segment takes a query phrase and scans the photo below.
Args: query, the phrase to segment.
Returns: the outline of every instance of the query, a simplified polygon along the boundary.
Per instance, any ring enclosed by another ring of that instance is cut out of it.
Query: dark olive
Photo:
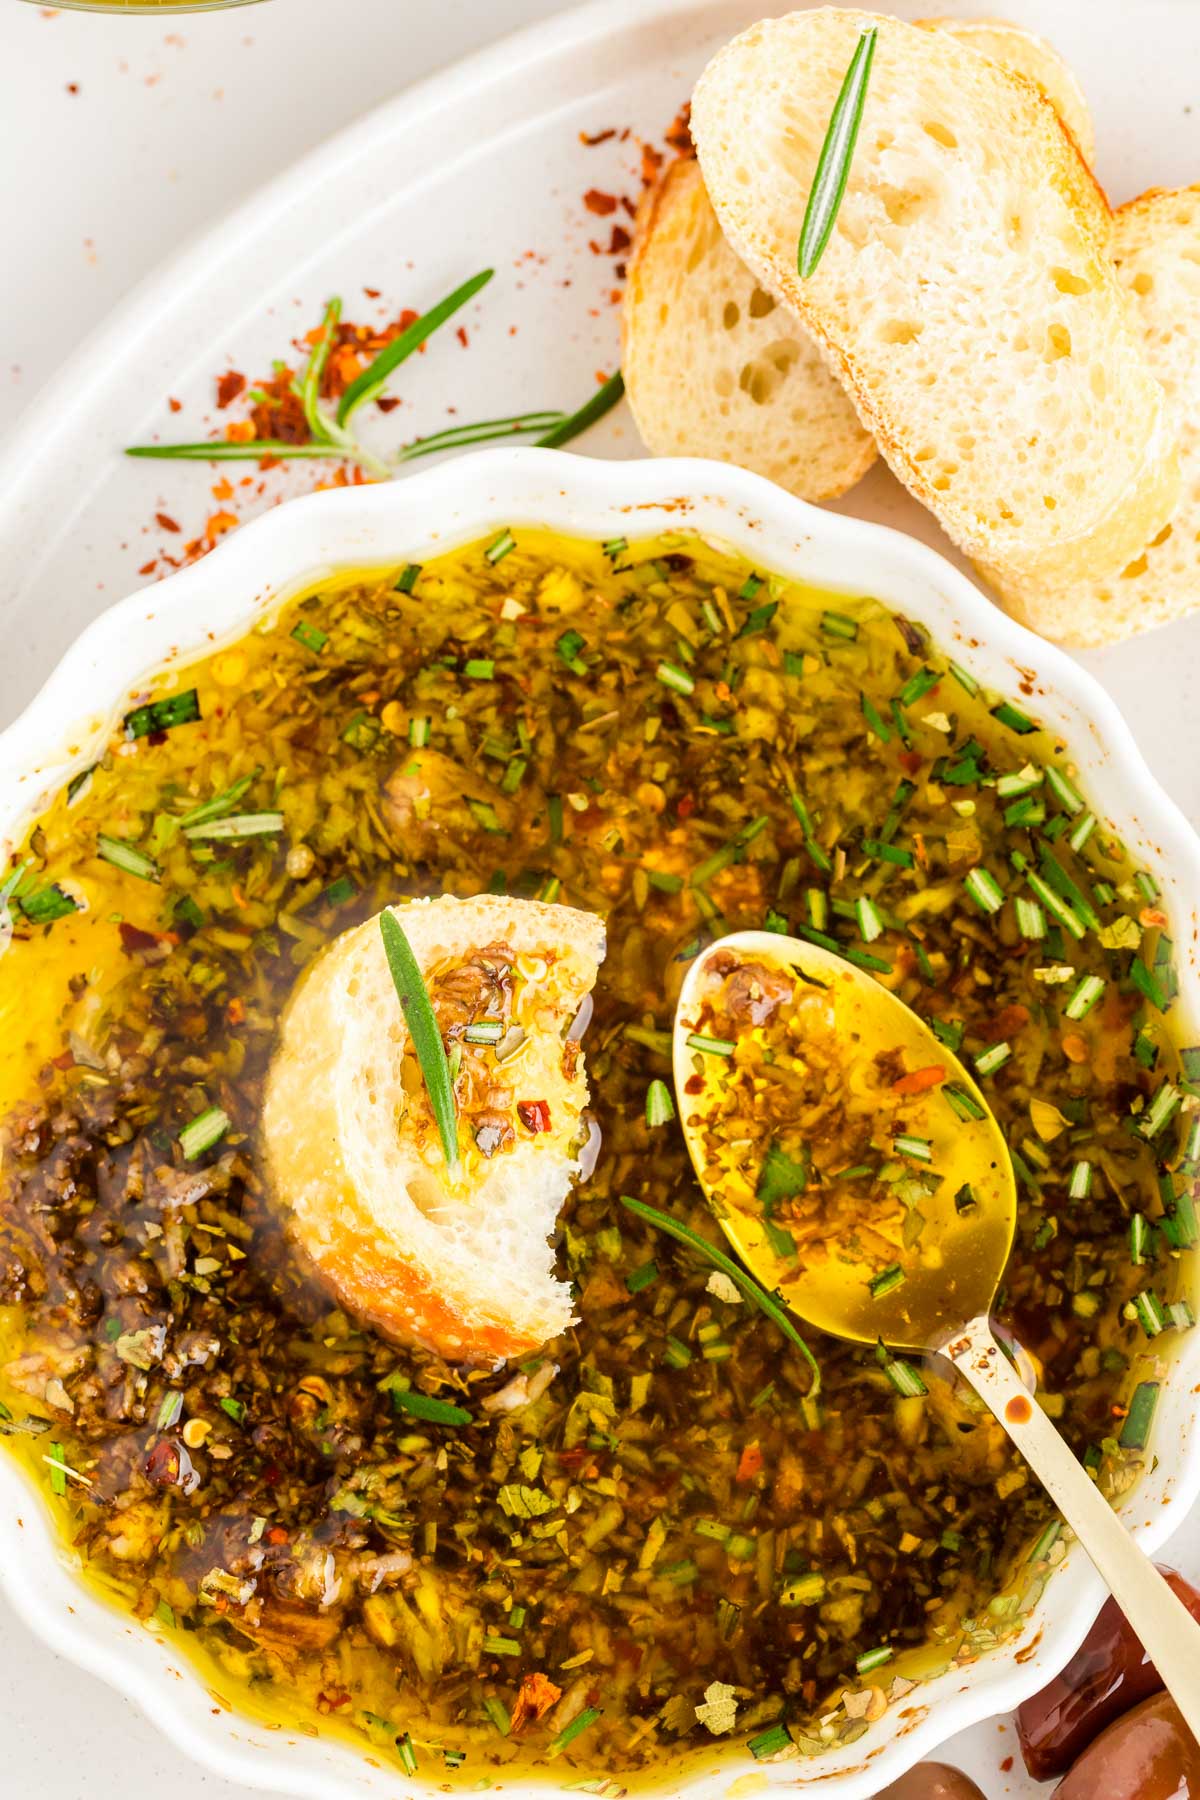
[[[1173,1700],[1164,1691],[1145,1701],[1112,1724],[1096,1738],[1055,1789],[1051,1800],[1150,1800],[1196,1800],[1200,1795],[1200,1746],[1192,1736]]]
[[[1109,1598],[1083,1644],[1059,1676],[1017,1709],[1019,1744],[1028,1772],[1038,1781],[1061,1775],[1109,1723],[1164,1686],[1116,1603]],[[1175,1571],[1162,1569],[1170,1585],[1194,1616],[1200,1619],[1200,1592]]]
[[[961,1771],[942,1763],[929,1762],[917,1765],[879,1793],[875,1800],[986,1800],[976,1783]]]

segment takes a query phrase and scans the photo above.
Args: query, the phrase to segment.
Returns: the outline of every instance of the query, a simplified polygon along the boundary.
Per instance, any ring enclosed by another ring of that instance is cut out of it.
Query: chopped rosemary
[[[453,1426],[459,1426],[473,1423],[473,1414],[464,1407],[415,1390],[391,1386],[390,1391],[394,1409],[419,1419],[426,1423]]]
[[[867,1284],[872,1297],[876,1299],[883,1298],[904,1283],[906,1277],[903,1268],[898,1264],[891,1264],[870,1279]]]
[[[695,681],[688,671],[669,661],[665,660],[659,663],[656,672],[656,677],[661,684],[684,696],[692,694],[695,688]]]
[[[516,546],[516,540],[511,530],[505,528],[484,551],[485,560],[490,564],[495,565],[504,559]]]
[[[1155,1381],[1145,1381],[1138,1383],[1131,1398],[1128,1411],[1118,1441],[1122,1449],[1142,1450],[1146,1447],[1158,1401],[1161,1383]]]
[[[210,1106],[198,1115],[179,1131],[178,1139],[183,1156],[188,1161],[195,1160],[221,1140],[228,1131],[231,1122],[226,1112],[220,1106]]]
[[[982,867],[976,867],[971,870],[964,880],[964,887],[970,896],[984,913],[991,914],[998,912],[1004,903],[1005,895],[998,883],[988,870]]]
[[[580,1713],[553,1738],[547,1747],[546,1754],[547,1760],[553,1760],[566,1749],[601,1717],[601,1709],[590,1705]]]
[[[670,1123],[677,1117],[669,1086],[662,1080],[657,1078],[652,1080],[647,1089],[645,1107],[646,1124],[653,1129]]]
[[[138,707],[126,714],[123,722],[126,737],[131,740],[168,731],[180,725],[200,721],[201,713],[197,689],[193,688]]]
[[[159,882],[160,874],[157,864],[149,857],[124,840],[112,837],[100,832],[97,837],[97,855],[124,872],[149,882]]]

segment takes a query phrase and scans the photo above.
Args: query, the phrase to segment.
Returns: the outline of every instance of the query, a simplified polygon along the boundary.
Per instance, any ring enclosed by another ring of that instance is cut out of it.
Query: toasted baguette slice
[[[1030,83],[944,34],[865,12],[822,9],[758,23],[719,52],[702,75],[693,99],[692,128],[706,185],[726,237],[761,282],[782,297],[824,346],[893,471],[997,585],[1029,592],[1119,571],[1167,521],[1178,487],[1173,424],[1108,255],[1110,220],[1106,203],[1051,106]],[[834,229],[817,271],[806,281],[796,271],[796,248],[825,127],[860,33],[872,24],[878,41],[858,146]]]
[[[938,17],[917,21],[925,28],[943,30],[988,59],[1025,77],[1040,89],[1071,134],[1085,162],[1093,163],[1095,151],[1094,127],[1083,90],[1068,64],[1045,39],[1003,20],[962,20]]]
[[[724,240],[695,163],[687,159],[668,164],[642,200],[622,311],[623,369],[630,403],[643,440],[652,453],[708,456],[754,470],[810,502],[840,496],[856,483],[876,459],[875,444],[811,338],[754,278]],[[1007,23],[933,20],[922,23],[954,33],[978,52],[1032,79],[1057,108],[1089,160],[1095,141],[1086,102],[1071,71],[1046,41]]]
[[[347,1309],[386,1336],[426,1346],[450,1361],[489,1363],[526,1352],[562,1332],[572,1321],[571,1289],[556,1279],[549,1236],[577,1169],[587,1092],[581,1048],[565,1036],[605,954],[603,922],[571,908],[489,895],[416,902],[394,908],[426,981],[444,1039],[463,1056],[456,1082],[460,1164],[452,1177],[383,947],[378,916],[337,939],[304,976],[287,1009],[266,1087],[262,1127],[272,1189],[317,1273]],[[463,1037],[466,1025],[485,1017],[527,1034],[511,1062]]]
[[[808,333],[739,260],[723,237],[694,159],[670,163],[641,202],[622,310],[622,364],[627,394],[643,441],[655,455],[707,455],[757,472],[811,502],[839,496],[856,483],[876,459],[875,444]]]
[[[1097,647],[1173,621],[1200,606],[1200,185],[1178,190],[1152,190],[1116,211],[1114,251],[1119,277],[1137,311],[1150,363],[1166,392],[1178,423],[1182,487],[1171,519],[1114,578],[1059,589],[1052,594],[1009,594],[1011,609],[1063,643]]]

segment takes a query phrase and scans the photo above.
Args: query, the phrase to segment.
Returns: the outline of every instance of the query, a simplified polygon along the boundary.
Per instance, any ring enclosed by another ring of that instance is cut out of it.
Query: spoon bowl
[[[1037,1475],[1112,1592],[1200,1742],[1200,1626],[1133,1540],[1039,1405],[994,1336],[988,1316],[1015,1233],[1016,1189],[1008,1150],[980,1090],[936,1032],[863,968],[822,946],[767,931],[729,934],[700,953],[689,969],[677,1004],[672,1047],[678,1112],[700,1185],[735,1250],[758,1280],[811,1325],[851,1341],[943,1353],[983,1400]],[[927,1392],[922,1377],[908,1370],[913,1396]]]
[[[990,1309],[1013,1241],[1017,1205],[1015,1180],[1005,1140],[975,1081],[930,1027],[871,974],[819,945],[766,931],[744,931],[727,936],[693,960],[679,997],[673,1033],[674,1075],[685,1142],[706,1197],[737,1254],[795,1313],[815,1327],[845,1339],[919,1352]],[[814,1234],[808,1255],[788,1250],[797,1240],[779,1211],[778,1182],[763,1181],[765,1159],[796,1140],[785,1111],[789,1101],[802,1107],[814,1082],[827,1090],[826,1126],[854,1108],[857,1144],[869,1135],[870,1146],[843,1169],[810,1170],[806,1201],[816,1179]],[[836,1047],[836,1067],[813,1067],[806,1039]],[[803,1035],[786,1032],[787,982],[794,984],[791,1013],[812,1027]],[[852,1070],[860,1064],[872,1071],[872,1083],[855,1096]],[[731,1007],[747,1026],[729,1055]],[[743,1101],[752,1101],[749,1123],[739,1116]]]

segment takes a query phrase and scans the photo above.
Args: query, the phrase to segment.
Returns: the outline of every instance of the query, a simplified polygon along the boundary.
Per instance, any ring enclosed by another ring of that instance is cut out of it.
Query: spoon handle
[[[1039,1405],[1033,1400],[993,1335],[987,1316],[978,1316],[939,1348],[951,1359],[998,1420],[1033,1470],[1111,1591],[1196,1738],[1200,1742],[1200,1628],[1149,1559],[1141,1551]]]

